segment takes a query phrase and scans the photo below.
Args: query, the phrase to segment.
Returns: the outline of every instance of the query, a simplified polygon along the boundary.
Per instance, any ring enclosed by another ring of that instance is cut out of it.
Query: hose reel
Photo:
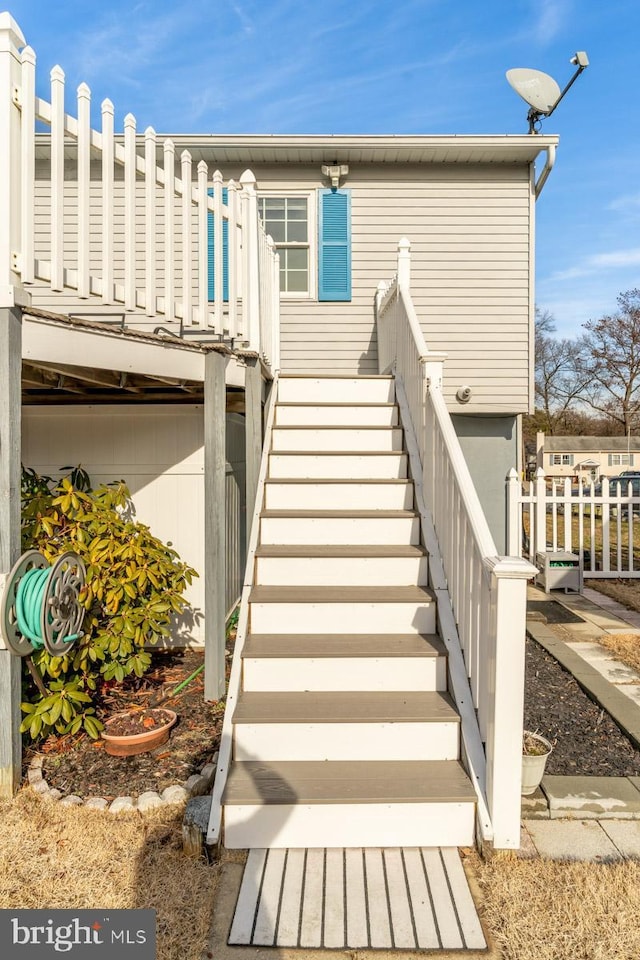
[[[34,651],[44,647],[50,655],[59,657],[69,652],[82,635],[82,627],[85,611],[79,600],[79,595],[86,582],[86,573],[83,561],[75,553],[66,552],[50,564],[42,554],[34,549],[23,554],[11,570],[1,599],[0,618],[0,629],[7,648],[16,656],[29,658]]]

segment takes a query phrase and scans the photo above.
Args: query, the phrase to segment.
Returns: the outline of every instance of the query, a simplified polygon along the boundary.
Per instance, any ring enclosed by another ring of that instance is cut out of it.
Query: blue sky
[[[556,165],[537,205],[537,303],[555,315],[558,335],[577,336],[584,321],[615,310],[617,293],[640,285],[640,82],[637,65],[640,30],[640,0],[394,0],[352,0],[347,4],[322,4],[312,0],[162,0],[82,2],[75,0],[16,0],[9,8],[38,57],[40,95],[45,96],[48,71],[57,62],[64,68],[71,89],[84,80],[91,86],[94,106],[107,96],[115,103],[117,130],[128,111],[137,117],[139,130],[149,125],[164,133],[525,133],[527,109],[503,78],[508,68],[527,65],[553,74],[562,88],[573,71],[568,59],[578,50],[586,50],[592,63],[542,130],[562,137]]]

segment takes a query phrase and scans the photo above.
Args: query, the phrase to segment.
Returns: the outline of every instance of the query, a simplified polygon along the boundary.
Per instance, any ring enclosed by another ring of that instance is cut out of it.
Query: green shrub
[[[145,525],[129,518],[130,494],[124,482],[93,487],[85,471],[77,468],[58,482],[25,468],[22,478],[22,550],[37,549],[51,562],[70,549],[82,558],[87,568],[87,584],[80,598],[85,608],[84,635],[67,655],[55,658],[42,649],[33,652],[33,660],[50,692],[46,698],[38,692],[21,706],[25,715],[21,728],[32,740],[55,732],[59,734],[83,732],[96,739],[103,725],[95,713],[104,682],[121,682],[128,676],[143,677],[152,659],[146,647],[170,635],[171,616],[185,611],[184,591],[197,572],[181,561],[173,547],[158,540]]]

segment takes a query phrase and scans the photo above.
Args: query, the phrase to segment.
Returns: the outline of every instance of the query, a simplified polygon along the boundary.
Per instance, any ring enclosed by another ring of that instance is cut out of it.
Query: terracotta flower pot
[[[170,730],[177,720],[177,713],[168,709],[156,708],[152,710],[142,711],[138,714],[132,713],[125,713],[117,714],[106,721],[105,730],[101,732],[101,736],[105,742],[105,749],[108,754],[116,756],[131,756],[150,751],[163,744],[168,740]],[[140,732],[121,734],[109,733],[109,727],[119,726],[124,718],[140,717]],[[144,718],[151,716],[156,722],[155,726],[144,729]]]

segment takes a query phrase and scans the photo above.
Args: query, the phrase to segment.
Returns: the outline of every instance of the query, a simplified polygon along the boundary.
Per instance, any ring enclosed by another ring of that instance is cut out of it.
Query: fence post
[[[535,546],[535,553],[545,552],[547,539],[546,530],[546,488],[545,475],[542,468],[537,468],[535,476],[535,536],[531,538]]]
[[[17,23],[8,12],[2,12],[0,19],[0,306],[13,307],[17,302],[24,303],[20,293],[16,302],[16,290],[20,285],[19,261],[22,250],[21,207],[22,158],[21,153],[21,114],[19,105],[22,93],[22,69],[20,51],[26,42]]]
[[[521,486],[519,477],[515,468],[511,468],[508,473],[507,478],[507,551],[510,556],[520,556],[522,552],[522,542],[520,512],[520,500]]]
[[[518,848],[520,843],[522,742],[524,693],[526,602],[527,581],[537,572],[531,564],[517,557],[494,557],[485,559],[485,565],[491,578],[491,632],[488,654],[489,689],[492,694],[488,702],[486,747],[487,769],[487,799],[494,830],[494,844],[496,848]]]
[[[410,280],[411,246],[410,242],[406,237],[402,237],[398,243],[397,252],[397,279],[398,287],[402,288],[407,294],[410,292]]]
[[[249,348],[261,354],[260,335],[260,302],[258,234],[258,210],[256,188],[256,179],[251,170],[247,170],[240,176],[240,183],[243,188],[242,206],[243,212],[242,235],[244,250],[244,277],[243,324]]]

